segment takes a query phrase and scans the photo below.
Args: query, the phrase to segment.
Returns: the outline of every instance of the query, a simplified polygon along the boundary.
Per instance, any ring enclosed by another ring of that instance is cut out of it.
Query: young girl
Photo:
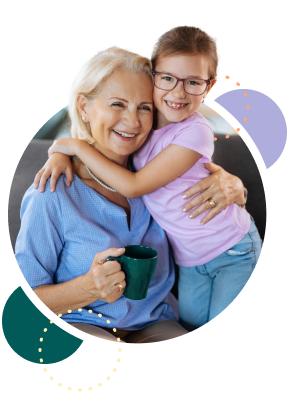
[[[134,173],[108,160],[86,142],[70,138],[57,140],[49,151],[49,155],[58,152],[79,157],[87,167],[87,172],[104,186],[129,198],[136,198],[142,196],[145,204],[154,218],[166,232],[173,251],[175,260],[179,267],[179,312],[181,324],[189,330],[193,330],[211,320],[228,306],[242,289],[253,271],[261,250],[261,240],[253,220],[245,209],[235,204],[230,205],[205,225],[201,225],[202,214],[189,221],[184,208],[181,214],[178,209],[183,191],[209,175],[204,163],[210,162],[214,147],[214,135],[205,118],[196,111],[207,94],[216,81],[217,55],[215,42],[205,33],[197,28],[184,26],[172,29],[160,37],[153,52],[152,58],[154,85],[154,103],[156,110],[154,128],[144,145],[134,154],[133,163],[138,172]],[[133,133],[123,133],[119,128],[111,131],[118,133],[122,141],[128,141],[137,135],[138,119],[133,119]],[[84,100],[79,99],[78,108],[84,122],[88,123],[90,115]],[[210,208],[216,207],[216,200],[209,199]],[[126,104],[119,98],[119,111]],[[192,218],[192,210],[188,217]]]

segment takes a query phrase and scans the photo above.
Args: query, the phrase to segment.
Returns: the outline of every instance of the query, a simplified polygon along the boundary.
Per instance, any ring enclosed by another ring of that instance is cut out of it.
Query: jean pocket
[[[247,256],[249,253],[251,257],[251,254],[255,255],[254,243],[253,242],[252,238],[248,232],[241,240],[232,247],[224,252],[230,256]]]
[[[233,248],[229,249],[230,250],[225,251],[226,254],[230,256],[243,256],[253,253],[254,255],[254,248],[252,247],[247,250],[244,250],[240,251]]]

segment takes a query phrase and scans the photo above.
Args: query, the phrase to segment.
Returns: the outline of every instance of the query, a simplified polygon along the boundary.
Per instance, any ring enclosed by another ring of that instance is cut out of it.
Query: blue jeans
[[[251,225],[248,233],[233,247],[207,263],[199,266],[189,267],[179,266],[178,301],[179,299],[179,320],[183,327],[190,331],[195,329],[203,325],[215,317],[220,313],[233,301],[243,288],[250,277],[256,265],[262,246],[262,242],[252,216],[251,218]]]

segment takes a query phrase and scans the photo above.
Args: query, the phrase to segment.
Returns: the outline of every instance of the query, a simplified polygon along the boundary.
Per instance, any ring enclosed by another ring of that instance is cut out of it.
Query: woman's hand
[[[222,210],[233,203],[240,205],[244,203],[244,187],[242,181],[237,177],[230,174],[219,166],[212,163],[206,163],[205,166],[212,174],[189,189],[182,195],[183,199],[187,199],[200,192],[200,194],[195,197],[189,202],[184,205],[183,211],[187,212],[197,206],[189,215],[190,218],[194,218],[206,211],[210,210],[201,221],[202,225],[209,221]],[[208,201],[211,197],[216,203],[215,207],[211,208]]]
[[[126,286],[125,275],[121,269],[120,263],[116,261],[112,261],[104,262],[109,257],[118,257],[124,253],[125,249],[123,248],[118,249],[114,248],[110,248],[110,249],[97,253],[89,271],[85,276],[84,283],[85,281],[84,287],[85,291],[89,294],[108,303],[113,303],[122,295]],[[121,289],[116,285],[121,284]]]
[[[107,257],[112,256],[120,256],[125,252],[124,248],[119,249],[111,248],[110,249],[97,253],[94,259],[89,271],[85,274],[68,281],[57,284],[46,284],[36,287],[34,291],[44,304],[56,314],[67,314],[68,310],[75,310],[86,306],[95,302],[100,299],[109,303],[115,302],[122,294],[126,285],[125,279],[125,275],[121,270],[121,265],[115,261],[111,261],[104,263]],[[120,290],[117,284],[121,284],[122,289]]]
[[[49,148],[48,153],[49,158],[52,154],[57,153],[61,153],[70,156],[77,155],[77,149],[81,142],[81,141],[76,139],[70,138],[61,138],[54,141],[53,145]]]
[[[53,192],[55,188],[58,177],[62,174],[66,174],[66,185],[69,187],[73,179],[72,169],[72,165],[69,156],[59,153],[52,155],[48,160],[44,166],[36,175],[34,181],[34,188],[38,188],[39,182],[40,182],[39,192],[43,192],[45,190],[45,186],[48,179],[51,175],[50,187],[50,191]]]

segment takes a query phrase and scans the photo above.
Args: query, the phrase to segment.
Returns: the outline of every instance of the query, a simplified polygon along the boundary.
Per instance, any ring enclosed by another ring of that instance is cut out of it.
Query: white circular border
[[[255,285],[264,267],[270,251],[273,236],[275,217],[275,211],[273,191],[269,175],[262,157],[257,147],[250,136],[241,124],[224,108],[209,97],[204,98],[206,105],[217,112],[221,116],[235,129],[240,128],[239,134],[242,138],[250,150],[257,164],[263,183],[266,200],[267,211],[265,236],[261,253],[255,268],[249,280],[243,289],[233,302],[220,314],[209,322],[194,331],[172,339],[153,343],[139,344],[132,344],[110,341],[98,338],[77,329],[65,322],[50,310],[36,295],[25,279],[19,267],[15,257],[9,233],[8,214],[8,209],[9,197],[12,181],[18,164],[25,150],[35,135],[44,124],[59,111],[68,105],[69,101],[68,96],[59,101],[39,117],[21,140],[12,157],[7,169],[2,188],[0,209],[2,218],[1,223],[1,231],[4,249],[12,271],[17,281],[31,301],[49,320],[53,320],[55,324],[67,332],[80,339],[88,343],[109,349],[118,350],[120,346],[123,351],[136,352],[156,351],[174,347],[191,341],[207,333],[219,325],[233,313],[247,297]]]

